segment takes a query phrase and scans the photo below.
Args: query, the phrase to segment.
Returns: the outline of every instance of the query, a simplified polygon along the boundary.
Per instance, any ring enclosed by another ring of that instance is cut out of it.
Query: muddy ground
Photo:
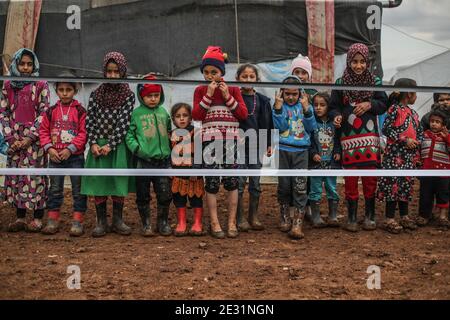
[[[266,230],[257,232],[243,233],[236,239],[217,240],[210,237],[164,237],[144,238],[139,235],[140,223],[132,195],[126,202],[125,219],[133,229],[133,234],[129,237],[110,234],[100,239],[91,239],[90,234],[95,224],[94,202],[90,201],[86,222],[87,233],[82,238],[69,238],[68,233],[70,221],[69,215],[65,214],[63,219],[64,227],[60,233],[54,236],[24,233],[11,234],[6,232],[7,224],[14,219],[14,211],[4,204],[0,206],[0,299],[365,299],[450,299],[450,231],[442,231],[432,226],[394,236],[379,229],[373,232],[361,231],[353,235],[341,229],[312,229],[308,224],[305,228],[306,239],[298,241],[289,240],[287,235],[277,230],[278,208],[275,185],[263,185],[262,215]],[[81,290],[68,290],[66,283],[70,274],[66,272],[69,265],[79,265],[81,273]],[[367,268],[372,265],[379,266],[381,271],[381,289],[368,290],[367,285]],[[225,199],[222,192],[219,200],[223,226],[226,226]],[[63,212],[69,213],[71,200],[68,190]],[[380,202],[377,206],[377,214],[380,221],[383,207]],[[175,209],[171,207],[171,221],[175,224]],[[412,205],[411,212],[416,213],[417,201]],[[340,205],[340,214],[345,214],[345,207]],[[326,206],[323,201],[322,211],[325,215]],[[208,216],[204,220],[208,225]]]

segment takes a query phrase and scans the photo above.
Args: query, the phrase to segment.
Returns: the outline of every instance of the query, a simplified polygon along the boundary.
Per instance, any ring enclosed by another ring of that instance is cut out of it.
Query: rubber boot
[[[84,234],[83,220],[84,216],[84,212],[74,212],[73,215],[72,225],[70,230],[69,235],[74,237],[78,237]]]
[[[291,229],[288,234],[290,238],[297,239],[303,239],[304,235],[302,230],[304,217],[305,217],[305,210],[296,208],[295,209],[292,221],[292,225]]]
[[[358,200],[347,200],[348,214],[348,220],[346,225],[345,226],[345,230],[352,232],[356,232],[358,231],[357,218]]]
[[[47,225],[43,228],[41,232],[44,234],[48,235],[52,235],[57,233],[59,229],[60,214],[60,210],[53,210],[48,212],[48,218]]]
[[[189,234],[195,236],[200,236],[204,235],[202,223],[203,209],[204,208],[194,208],[194,222],[190,229]]]
[[[151,222],[151,218],[150,209],[149,205],[146,205],[142,206],[138,206],[139,215],[140,215],[142,223],[142,230],[141,235],[145,237],[150,237],[155,236],[155,234],[152,229]]]
[[[174,235],[177,236],[184,236],[187,234],[186,215],[186,207],[181,207],[183,208],[176,208],[177,212],[177,225],[175,230],[174,231]]]
[[[292,222],[290,214],[290,209],[289,204],[280,204],[280,223],[279,227],[282,232],[287,232],[291,229],[292,223]]]
[[[366,198],[365,201],[365,219],[363,225],[363,229],[368,231],[372,231],[376,229],[375,214],[375,198]]]
[[[325,222],[322,219],[320,213],[320,201],[314,201],[310,200],[310,205],[312,217],[312,224],[314,228],[322,228],[326,226]]]
[[[168,236],[172,234],[172,230],[169,224],[168,219],[169,211],[169,207],[167,206],[158,206],[157,211],[157,228],[159,233],[164,236]]]
[[[237,226],[239,231],[244,232],[248,232],[250,228],[250,224],[249,223],[245,217],[243,213],[243,196],[240,194],[238,198],[237,215]]]
[[[338,200],[328,199],[328,206],[329,210],[328,221],[327,225],[330,227],[339,227],[339,223],[337,219],[337,213],[339,202]]]
[[[123,202],[114,202],[113,200],[113,210],[112,227],[112,231],[121,235],[130,235],[131,233],[131,228],[126,225],[123,220],[123,209],[124,205]]]
[[[108,229],[107,222],[107,203],[106,201],[99,204],[96,204],[96,208],[97,224],[95,228],[92,233],[93,238],[94,237],[101,237],[106,235]]]
[[[258,218],[258,213],[259,203],[260,197],[258,196],[250,195],[249,204],[249,222],[252,229],[253,230],[262,230],[265,228],[264,227]]]

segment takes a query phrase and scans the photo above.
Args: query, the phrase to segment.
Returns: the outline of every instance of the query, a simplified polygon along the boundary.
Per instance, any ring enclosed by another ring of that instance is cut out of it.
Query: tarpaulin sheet
[[[74,67],[99,70],[105,53],[113,50],[122,52],[128,57],[130,72],[142,74],[152,71],[175,76],[186,70],[199,65],[203,54],[207,46],[212,44],[222,46],[229,55],[231,62],[236,62],[236,42],[234,4],[234,0],[199,1],[179,0],[163,1],[149,0],[96,8],[90,8],[90,1],[58,1],[44,0],[36,45],[37,53],[41,62]],[[305,1],[245,0],[238,0],[239,40],[241,62],[250,62],[255,63],[281,60],[294,57],[299,53],[307,54],[307,26]],[[367,7],[377,1],[335,1],[335,20],[336,54],[343,54],[352,43],[359,42],[367,44],[371,49],[376,68],[376,74],[382,75],[380,56],[380,30],[369,30],[366,25],[368,16]],[[67,30],[66,21],[69,16],[66,12],[67,5],[80,5],[81,11],[81,30]],[[6,3],[0,3],[0,47],[3,47],[4,29],[6,21]],[[61,70],[43,65],[41,70],[43,75],[57,75]],[[93,75],[77,71],[77,75]]]

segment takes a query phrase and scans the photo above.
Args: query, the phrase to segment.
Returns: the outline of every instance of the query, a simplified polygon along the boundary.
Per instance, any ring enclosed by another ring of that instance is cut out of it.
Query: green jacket
[[[169,132],[171,131],[171,121],[170,116],[162,105],[164,99],[162,95],[160,104],[154,108],[150,108],[145,105],[138,94],[139,100],[142,104],[133,111],[129,130],[126,137],[126,144],[130,151],[139,158],[144,160],[157,159],[164,159],[170,157],[171,153]]]

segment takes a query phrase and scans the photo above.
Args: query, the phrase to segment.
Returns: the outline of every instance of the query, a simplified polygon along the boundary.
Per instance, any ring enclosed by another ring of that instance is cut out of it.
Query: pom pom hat
[[[147,84],[144,84],[139,92],[139,93],[142,98],[152,93],[161,93],[162,89],[161,85],[157,84],[149,83],[145,83]],[[143,79],[150,80],[156,80],[156,77],[152,75],[148,76],[147,76]]]
[[[308,74],[310,80],[312,76],[312,67],[310,59],[306,56],[304,56],[301,54],[300,54],[294,59],[293,59],[290,70],[290,73],[293,74],[294,70],[298,68],[305,70]]]
[[[218,68],[222,73],[222,75],[225,75],[225,63],[227,63],[227,54],[226,54],[222,52],[222,48],[217,46],[208,46],[208,47],[202,59],[202,63],[200,69],[202,73],[205,66],[210,65]]]

